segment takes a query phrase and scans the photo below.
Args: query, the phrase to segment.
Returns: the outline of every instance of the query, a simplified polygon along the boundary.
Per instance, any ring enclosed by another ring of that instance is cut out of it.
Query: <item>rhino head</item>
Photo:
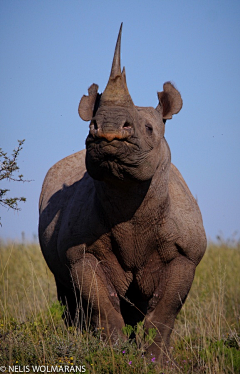
[[[167,119],[171,119],[173,114],[178,113],[182,106],[182,102],[181,95],[169,81],[163,85],[163,91],[158,93],[158,97],[159,103],[156,108],[150,107],[141,107],[135,106],[129,93],[126,82],[125,68],[121,71],[120,55],[122,24],[121,25],[116,45],[109,81],[103,93],[99,95],[97,84],[92,84],[88,90],[88,96],[83,96],[80,102],[78,111],[81,118],[85,121],[90,121],[90,130],[86,142],[86,165],[88,172],[94,179],[101,180],[112,178],[117,178],[121,180],[132,179],[140,181],[145,181],[151,179],[159,165],[163,156],[161,150],[163,142],[165,129],[165,123]]]

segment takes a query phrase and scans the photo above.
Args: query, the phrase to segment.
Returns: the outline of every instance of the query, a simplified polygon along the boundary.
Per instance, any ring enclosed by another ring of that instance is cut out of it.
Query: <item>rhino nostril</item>
[[[123,126],[124,129],[131,129],[132,127],[129,122],[126,121]]]
[[[98,128],[98,126],[96,120],[94,120],[92,121],[92,125],[93,125],[95,130],[99,129]]]

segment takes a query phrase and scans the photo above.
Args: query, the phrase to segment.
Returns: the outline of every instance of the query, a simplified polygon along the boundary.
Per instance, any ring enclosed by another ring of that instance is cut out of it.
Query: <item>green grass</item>
[[[0,366],[17,365],[23,366],[40,365],[66,365],[75,367],[85,365],[87,373],[224,373],[240,373],[240,247],[238,243],[231,247],[223,243],[218,245],[210,244],[204,257],[197,269],[193,285],[186,302],[177,318],[171,340],[171,351],[178,368],[173,361],[169,360],[168,367],[162,369],[154,362],[154,358],[146,358],[142,356],[143,349],[149,341],[142,332],[141,326],[138,327],[136,341],[121,342],[115,347],[102,342],[99,336],[90,331],[80,332],[73,328],[66,328],[61,318],[63,308],[57,301],[54,279],[47,267],[37,244],[21,244],[0,242]],[[127,327],[125,333],[130,334]]]

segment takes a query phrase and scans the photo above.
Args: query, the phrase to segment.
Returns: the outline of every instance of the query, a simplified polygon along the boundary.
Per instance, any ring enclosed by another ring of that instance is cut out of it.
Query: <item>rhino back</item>
[[[62,190],[64,186],[69,186],[81,179],[86,171],[85,164],[85,158],[86,150],[81,151],[66,157],[59,161],[50,168],[44,180],[39,201],[39,210],[40,214],[42,213],[48,203],[50,198],[55,194],[61,190]]]

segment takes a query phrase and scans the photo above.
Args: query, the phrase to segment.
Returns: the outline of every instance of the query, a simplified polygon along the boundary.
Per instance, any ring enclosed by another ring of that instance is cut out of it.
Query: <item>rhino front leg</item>
[[[71,273],[74,285],[78,289],[82,303],[85,307],[85,316],[87,325],[92,325],[102,330],[102,336],[110,338],[113,343],[120,337],[125,338],[122,332],[122,328],[124,325],[124,321],[120,311],[120,302],[116,290],[107,278],[106,274],[104,273],[102,264],[91,254],[86,253],[78,261],[71,266]]]
[[[147,332],[149,328],[157,328],[157,335],[154,341],[148,349],[148,353],[153,355],[155,358],[163,363],[167,360],[169,356],[168,351],[171,333],[173,329],[175,319],[181,308],[190,290],[194,277],[196,265],[184,256],[179,256],[166,265],[166,284],[164,292],[158,300],[160,294],[157,287],[154,293],[152,302],[156,305],[154,309],[149,310],[146,316],[145,323],[145,328]]]

